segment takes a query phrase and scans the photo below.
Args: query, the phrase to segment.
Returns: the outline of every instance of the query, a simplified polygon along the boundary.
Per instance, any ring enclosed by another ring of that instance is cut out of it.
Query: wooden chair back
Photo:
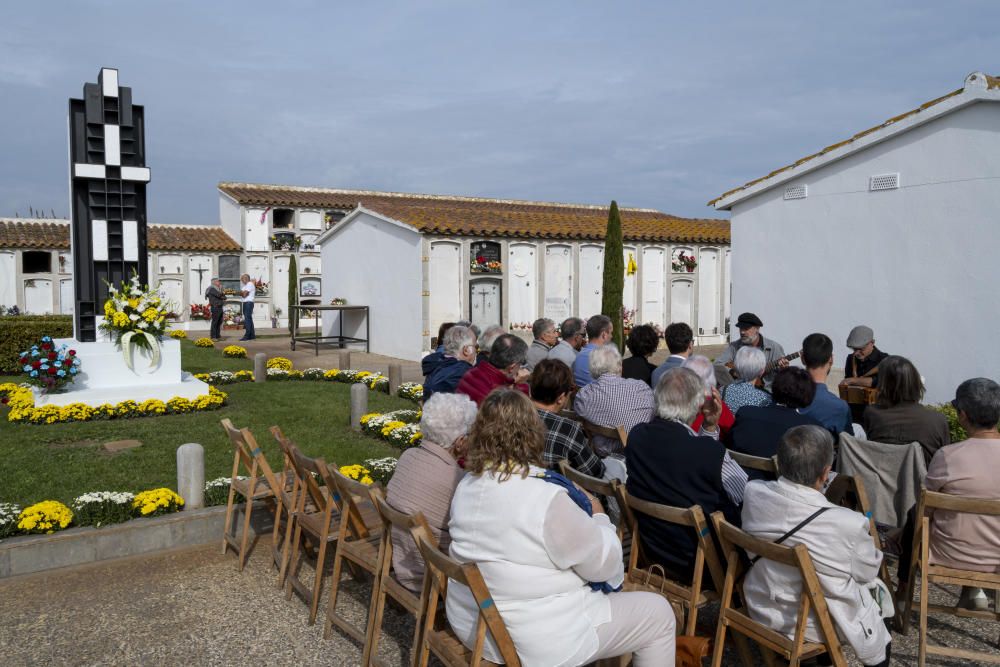
[[[917,567],[920,571],[921,591],[919,622],[918,667],[924,667],[928,654],[959,658],[969,661],[990,662],[1000,664],[1000,654],[996,650],[985,652],[950,646],[931,645],[927,636],[929,612],[935,612],[996,622],[1000,620],[1000,573],[988,573],[936,565],[930,561],[930,515],[936,511],[946,511],[972,515],[1000,517],[1000,499],[986,499],[962,497],[923,489],[919,500],[917,517],[918,526],[914,541],[913,558],[909,574],[902,631],[906,633],[912,610],[914,582]],[[928,592],[931,583],[948,584],[994,590],[997,597],[993,610],[975,610],[930,603]],[[1000,639],[996,646],[1000,649]]]
[[[614,490],[623,514],[623,523],[627,524],[632,540],[626,571],[626,579],[628,590],[644,590],[662,593],[672,601],[680,603],[685,612],[684,635],[694,635],[699,609],[710,601],[717,599],[722,588],[724,573],[708,524],[700,506],[695,505],[688,508],[678,508],[639,499],[629,493],[621,483],[614,485]],[[638,515],[689,528],[696,537],[697,543],[691,583],[670,577],[660,566],[652,565],[645,569],[640,566],[640,553],[642,549],[642,536],[638,526]],[[706,568],[709,573],[706,583]]]
[[[728,452],[731,458],[739,465],[745,469],[756,470],[767,474],[776,479],[779,474],[776,456],[770,457],[759,457],[736,451],[729,449]]]
[[[831,503],[852,509],[861,513],[869,520],[869,532],[877,549],[881,551],[883,547],[872,512],[868,495],[863,480],[859,477],[843,474],[838,474],[825,491],[825,496]],[[893,591],[892,582],[885,557],[883,557],[880,567],[879,575],[890,591]]]
[[[580,417],[581,424],[589,439],[593,440],[595,436],[600,436],[610,440],[619,442],[623,449],[627,444],[627,432],[623,425],[612,427],[601,426],[588,421]]]
[[[805,545],[786,546],[757,538],[728,523],[721,512],[715,512],[711,518],[727,562],[712,663],[712,667],[720,667],[722,659],[726,632],[730,629],[755,641],[765,653],[765,660],[770,663],[770,652],[775,652],[793,665],[798,665],[800,661],[827,653],[836,667],[846,667],[847,663],[812,561]],[[772,561],[797,569],[802,579],[802,590],[794,635],[791,639],[752,619],[745,610],[733,606],[734,591],[743,599],[742,580],[748,568],[743,559],[748,552],[755,554],[762,560]],[[810,612],[815,614],[824,641],[820,643],[809,642],[804,638]]]
[[[512,640],[477,565],[473,563],[459,563],[443,553],[433,544],[433,540],[423,528],[416,528],[415,535],[418,547],[425,561],[426,571],[423,596],[423,619],[416,663],[420,667],[426,667],[430,651],[446,665],[470,665],[491,664],[481,658],[488,630],[505,664],[509,667],[520,667],[521,663]],[[439,601],[445,599],[449,579],[469,588],[477,606],[477,618],[474,644],[471,651],[465,647],[447,624],[440,629],[435,629],[435,622]]]

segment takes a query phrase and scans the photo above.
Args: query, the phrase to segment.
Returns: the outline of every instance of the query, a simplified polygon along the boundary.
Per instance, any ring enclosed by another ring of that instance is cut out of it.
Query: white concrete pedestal
[[[97,406],[105,403],[114,404],[127,400],[141,402],[150,399],[158,399],[165,402],[174,397],[192,399],[209,393],[208,385],[181,370],[181,357],[180,340],[166,338],[160,342],[160,359],[157,366],[150,367],[151,352],[137,347],[132,351],[133,369],[128,368],[121,350],[112,342],[81,342],[70,338],[53,340],[57,347],[65,344],[75,350],[81,362],[80,372],[75,382],[68,385],[64,392],[46,395],[35,391],[35,407],[50,405],[61,406],[79,402],[92,406]]]

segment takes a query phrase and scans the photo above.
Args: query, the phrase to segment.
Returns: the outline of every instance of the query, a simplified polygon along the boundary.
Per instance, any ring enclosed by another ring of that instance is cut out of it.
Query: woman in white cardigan
[[[546,480],[543,465],[544,427],[529,399],[517,390],[497,389],[485,399],[470,433],[465,476],[454,493],[450,517],[451,556],[459,561],[477,563],[524,665],[549,667],[577,665],[632,652],[636,667],[675,665],[675,619],[670,605],[659,595],[637,592],[604,593],[592,589],[588,582],[606,582],[606,589],[620,585],[623,579],[622,547],[610,522],[597,500],[590,498],[593,517],[572,499],[564,486]],[[450,626],[468,647],[473,644],[477,606],[469,590],[453,581],[449,583],[446,605]],[[488,638],[484,657],[496,662],[500,659],[492,639]]]
[[[819,426],[805,425],[789,429],[778,444],[777,455],[781,477],[775,481],[752,481],[746,485],[741,527],[749,534],[771,541],[777,540],[807,519],[813,517],[781,543],[788,546],[806,545],[816,571],[830,614],[839,634],[854,650],[863,665],[884,667],[889,664],[891,635],[883,621],[880,607],[868,589],[875,585],[882,556],[870,536],[868,519],[863,514],[831,504],[820,490],[828,477],[834,457],[833,439],[829,431]],[[797,569],[761,559],[751,567],[744,580],[744,590],[750,617],[791,638],[794,632],[802,591],[802,581]],[[806,639],[818,642],[821,637],[813,614],[807,624]]]

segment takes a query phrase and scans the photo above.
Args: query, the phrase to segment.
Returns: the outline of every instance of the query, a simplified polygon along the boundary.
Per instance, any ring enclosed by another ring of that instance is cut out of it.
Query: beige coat
[[[782,543],[788,546],[805,544],[813,562],[832,618],[841,638],[854,649],[860,660],[866,664],[876,664],[884,659],[885,645],[892,639],[881,618],[879,608],[866,586],[877,578],[882,555],[876,548],[868,531],[869,521],[862,514],[832,504],[817,490],[788,481],[783,477],[776,481],[752,481],[746,486],[742,516],[743,530],[757,537],[774,541],[823,506],[830,508]],[[802,581],[797,569],[761,559],[751,568],[744,581],[744,588],[751,617],[790,638],[794,635],[795,623],[802,592]],[[806,637],[812,641],[820,641],[819,625],[812,613],[807,626]]]

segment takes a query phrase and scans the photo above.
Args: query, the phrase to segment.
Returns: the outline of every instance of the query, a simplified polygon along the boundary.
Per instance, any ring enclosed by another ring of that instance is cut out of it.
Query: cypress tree
[[[613,200],[610,206],[604,249],[604,267],[602,289],[602,313],[611,319],[614,329],[614,343],[618,346],[619,350],[623,350],[623,316],[624,264],[622,228],[621,219],[617,203]]]
[[[294,333],[296,328],[293,323],[293,317],[296,324],[299,319],[299,311],[292,309],[292,306],[298,305],[298,282],[296,258],[294,254],[290,258],[289,266],[288,285],[288,325],[290,332]]]

